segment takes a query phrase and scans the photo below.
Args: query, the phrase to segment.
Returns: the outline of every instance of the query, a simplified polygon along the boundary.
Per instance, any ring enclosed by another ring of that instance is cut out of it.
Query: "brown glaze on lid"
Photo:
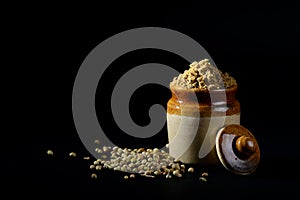
[[[216,148],[218,156],[221,162],[225,168],[237,174],[245,175],[253,173],[256,169],[259,163],[260,159],[260,150],[257,142],[253,134],[249,130],[242,126],[237,124],[231,124],[219,130],[216,139]]]

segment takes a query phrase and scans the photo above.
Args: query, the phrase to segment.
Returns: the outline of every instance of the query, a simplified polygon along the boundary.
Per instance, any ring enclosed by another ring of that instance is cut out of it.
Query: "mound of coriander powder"
[[[204,89],[209,89],[209,90],[229,88],[233,86],[238,85],[237,84],[236,80],[227,73],[228,72],[224,73],[216,67],[211,64],[208,59],[204,59],[202,60],[196,63],[196,61],[190,64],[190,68],[177,76],[173,80],[170,84],[170,86],[177,86],[189,89],[195,88]]]

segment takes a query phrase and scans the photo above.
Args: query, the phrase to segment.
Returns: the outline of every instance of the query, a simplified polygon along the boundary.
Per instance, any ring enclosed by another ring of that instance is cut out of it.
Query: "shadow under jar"
[[[230,124],[240,124],[240,104],[236,97],[237,87],[236,85],[226,89],[215,90],[199,89],[195,88],[189,89],[171,85],[170,88],[172,95],[167,104],[167,125],[169,145],[169,151],[170,155],[184,163],[193,164],[199,164],[205,166],[212,165],[216,165],[220,163],[218,157],[215,146],[216,146],[216,136],[219,130],[223,127]]]

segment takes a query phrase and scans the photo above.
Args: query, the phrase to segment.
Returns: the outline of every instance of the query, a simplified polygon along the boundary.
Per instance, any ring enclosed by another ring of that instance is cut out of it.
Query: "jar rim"
[[[210,90],[208,89],[194,88],[185,88],[180,86],[172,85],[170,84],[169,86],[171,90],[176,91],[186,92],[201,93],[214,92],[212,93],[225,92],[223,91],[227,92],[236,91],[237,89],[237,85],[234,85],[228,88],[224,89],[214,89]]]

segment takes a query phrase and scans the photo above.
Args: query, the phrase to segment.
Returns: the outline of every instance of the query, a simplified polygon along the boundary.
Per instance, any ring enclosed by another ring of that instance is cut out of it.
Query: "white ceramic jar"
[[[236,97],[237,85],[221,90],[213,90],[193,88],[191,89],[183,88],[178,86],[170,85],[170,88],[172,95],[167,104],[167,125],[169,145],[169,154],[184,163],[206,165],[216,165],[220,163],[215,146],[216,136],[219,130],[223,127],[230,124],[240,124],[240,104]]]

